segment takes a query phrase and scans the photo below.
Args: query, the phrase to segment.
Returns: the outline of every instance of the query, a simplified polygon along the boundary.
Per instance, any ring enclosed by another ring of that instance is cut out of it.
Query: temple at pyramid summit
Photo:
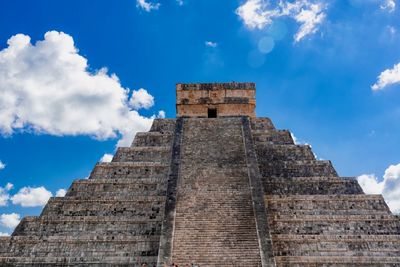
[[[179,266],[236,266],[400,266],[400,218],[392,213],[381,195],[366,195],[354,177],[339,177],[330,161],[316,160],[310,146],[294,144],[289,130],[277,130],[269,118],[258,118],[255,113],[255,83],[204,83],[200,84],[176,84],[176,105],[177,115],[175,119],[155,119],[149,132],[137,133],[131,146],[118,148],[111,162],[96,164],[88,179],[74,181],[64,197],[51,197],[39,216],[23,218],[10,237],[0,237],[0,266],[171,266],[173,262]]]

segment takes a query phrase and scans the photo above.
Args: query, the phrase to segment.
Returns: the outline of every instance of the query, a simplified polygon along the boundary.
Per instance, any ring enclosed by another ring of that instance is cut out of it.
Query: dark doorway
[[[208,111],[208,118],[217,118],[217,109],[215,109],[209,108]]]

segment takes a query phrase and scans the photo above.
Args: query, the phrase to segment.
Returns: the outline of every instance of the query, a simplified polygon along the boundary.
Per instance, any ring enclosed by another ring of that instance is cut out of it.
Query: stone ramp
[[[261,261],[250,188],[243,141],[241,118],[209,119],[198,119],[184,120],[180,171],[173,243],[172,261],[181,265],[193,263],[203,266],[261,266]]]

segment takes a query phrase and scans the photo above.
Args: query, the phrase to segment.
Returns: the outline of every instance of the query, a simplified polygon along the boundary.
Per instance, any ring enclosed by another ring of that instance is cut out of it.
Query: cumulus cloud
[[[0,232],[0,237],[10,236],[10,234],[8,233]]]
[[[158,10],[161,4],[159,3],[154,3],[148,2],[145,0],[137,0],[137,7],[142,9],[146,11],[146,12],[150,12],[152,10]]]
[[[395,84],[399,84],[400,82],[400,63],[398,63],[391,69],[387,69],[382,72],[378,77],[378,81],[373,85],[371,86],[372,90],[376,91],[385,89],[388,86]]]
[[[65,196],[67,191],[64,189],[59,189],[58,191],[57,189],[56,196],[57,197],[64,197]]]
[[[5,187],[0,187],[0,206],[6,206],[10,197],[9,192],[13,187],[13,184],[9,183],[7,183]]]
[[[400,163],[396,165],[390,165],[385,171],[383,176],[383,180],[379,182],[377,177],[373,174],[364,174],[356,178],[363,189],[365,193],[370,194],[382,194],[392,212],[396,213],[400,213]]]
[[[132,96],[129,102],[130,106],[135,109],[139,109],[143,108],[147,109],[153,106],[154,104],[154,97],[148,93],[145,89],[141,88],[139,90],[135,91],[135,89],[132,93]]]
[[[262,29],[266,26],[271,24],[274,17],[278,17],[280,14],[279,10],[275,9],[269,9],[269,5],[267,1],[261,0],[247,0],[240,6],[236,10],[236,14],[242,19],[244,24],[250,29]]]
[[[357,179],[360,185],[366,194],[382,194],[384,184],[377,181],[377,177],[373,174],[364,174],[362,175],[357,177]]]
[[[5,227],[12,229],[13,229],[19,224],[20,220],[20,215],[16,213],[12,213],[10,214],[1,214],[0,217],[0,224]]]
[[[141,116],[136,109],[150,107],[154,102],[154,98],[143,89],[136,91],[129,98],[129,89],[122,87],[118,78],[115,74],[109,74],[106,68],[90,72],[87,59],[79,54],[72,37],[62,32],[51,31],[46,33],[43,40],[31,44],[29,36],[20,34],[11,37],[8,41],[8,46],[0,51],[0,133],[4,135],[10,135],[17,131],[27,131],[57,135],[88,135],[98,139],[117,138],[123,136],[118,145],[130,145],[133,137],[137,131],[146,131],[150,128],[153,118]]]
[[[209,41],[205,41],[205,46],[214,48],[218,46],[219,45],[215,42]]]
[[[46,204],[50,197],[52,197],[52,193],[42,186],[43,187],[38,187],[34,188],[30,187],[24,187],[19,190],[17,194],[13,195],[11,198],[12,203],[17,205],[21,205],[23,207],[33,207],[42,206]]]
[[[383,2],[380,7],[381,9],[386,10],[390,12],[393,12],[394,11],[396,7],[396,3],[395,0],[383,0]]]
[[[113,155],[111,154],[106,154],[108,153],[104,154],[100,160],[100,162],[111,162],[113,157]]]
[[[278,5],[274,8],[272,8],[267,0],[248,0],[236,9],[236,13],[243,21],[246,26],[250,29],[262,29],[272,24],[274,18],[286,16],[293,18],[300,26],[300,27],[294,37],[296,43],[298,42],[308,35],[316,33],[320,24],[323,22],[326,16],[325,12],[326,5],[321,2],[306,0],[297,0],[293,2],[284,1],[280,1]]]
[[[0,159],[0,170],[4,169],[6,166]]]

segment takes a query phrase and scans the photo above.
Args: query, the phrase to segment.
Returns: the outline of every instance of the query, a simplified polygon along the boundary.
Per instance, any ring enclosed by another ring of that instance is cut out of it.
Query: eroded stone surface
[[[146,261],[150,266],[175,261],[181,265],[193,262],[202,266],[400,266],[400,217],[393,215],[380,195],[365,195],[355,178],[339,177],[330,161],[320,161],[315,158],[310,147],[294,144],[289,131],[276,129],[269,118],[254,118],[254,83],[229,83],[225,84],[194,84],[178,85],[178,119],[155,119],[149,133],[138,133],[130,148],[119,148],[111,163],[97,163],[89,178],[73,182],[65,197],[50,199],[40,216],[23,218],[11,237],[0,237],[0,266],[139,266]],[[218,118],[205,118],[209,107],[219,109]]]

